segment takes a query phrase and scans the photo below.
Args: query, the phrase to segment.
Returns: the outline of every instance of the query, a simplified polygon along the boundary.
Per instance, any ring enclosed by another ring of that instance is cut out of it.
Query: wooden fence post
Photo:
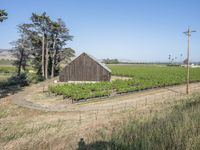
[[[95,118],[97,121],[98,117],[98,110],[96,110],[96,111],[95,115],[96,113]]]
[[[137,108],[137,99],[136,101],[136,110]]]
[[[145,107],[147,104],[147,98],[146,96],[145,103]]]
[[[81,124],[82,119],[81,115],[81,111],[79,111],[79,123]]]
[[[112,115],[113,113],[113,104],[112,106]]]
[[[124,111],[126,111],[126,109],[127,105],[126,107],[127,104],[125,102]]]

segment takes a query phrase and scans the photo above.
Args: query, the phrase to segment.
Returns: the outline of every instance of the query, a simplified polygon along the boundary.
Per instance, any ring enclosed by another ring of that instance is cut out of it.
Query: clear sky
[[[168,55],[170,54],[180,60],[180,56],[181,52],[186,57],[187,41],[186,37],[183,33],[187,28],[189,26],[198,31],[191,36],[191,61],[200,61],[200,0],[0,0],[0,9],[4,9],[9,13],[8,20],[0,24],[0,48],[11,48],[10,42],[15,40],[18,38],[17,25],[28,22],[32,12],[41,13],[45,11],[48,15],[54,19],[58,18],[62,18],[70,30],[70,34],[74,36],[73,41],[69,42],[68,46],[76,50],[77,54],[79,54],[84,51],[94,56],[99,59],[106,58],[114,58],[131,60],[136,61],[168,61]]]

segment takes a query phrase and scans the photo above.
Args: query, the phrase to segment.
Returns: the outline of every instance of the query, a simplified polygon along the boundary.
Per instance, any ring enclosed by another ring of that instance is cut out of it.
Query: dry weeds
[[[98,100],[95,102],[90,101],[79,105],[75,103],[76,109],[81,108],[82,111],[66,112],[47,112],[25,108],[15,105],[11,102],[11,98],[13,99],[13,96],[8,97],[8,98],[0,103],[0,145],[1,149],[20,149],[26,149],[76,149],[79,141],[83,136],[86,142],[94,141],[98,139],[106,139],[105,135],[106,136],[119,125],[126,123],[126,120],[132,117],[142,120],[142,118],[147,117],[153,113],[151,112],[161,112],[165,108],[170,107],[175,104],[180,102],[180,98],[181,99],[186,96],[179,94],[173,94],[169,95],[169,93],[173,93],[175,92],[170,92],[164,95],[159,95],[157,92],[147,91],[147,93],[132,94],[114,98],[109,100]],[[55,101],[47,100],[50,105],[54,104]],[[155,96],[153,98],[149,98],[148,92]],[[195,92],[199,91],[196,86]],[[45,101],[44,96],[41,100]],[[109,108],[107,109],[99,109],[101,108]],[[144,97],[146,96],[148,101]],[[135,98],[138,101],[134,101]],[[157,96],[154,95],[158,94]]]

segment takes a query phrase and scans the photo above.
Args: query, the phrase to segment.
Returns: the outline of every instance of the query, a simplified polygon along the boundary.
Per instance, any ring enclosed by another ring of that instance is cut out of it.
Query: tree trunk
[[[51,74],[51,78],[55,77],[54,76],[55,64],[55,59],[56,51],[55,47],[56,43],[56,37],[54,37],[53,50],[54,50],[52,58],[52,63]]]
[[[45,58],[46,56],[45,67],[45,79],[48,79],[48,65],[49,59],[48,50],[49,52],[48,47],[48,40],[46,43],[46,53]]]
[[[44,68],[45,62],[44,64],[45,61],[44,60],[45,46],[45,36],[43,32],[42,41],[42,77],[46,76],[45,75],[45,66]]]
[[[24,50],[22,48],[22,50],[20,54],[20,58],[18,66],[18,70],[17,75],[20,76],[21,74],[22,62]]]
[[[19,62],[17,75],[19,77],[21,73],[21,62]]]

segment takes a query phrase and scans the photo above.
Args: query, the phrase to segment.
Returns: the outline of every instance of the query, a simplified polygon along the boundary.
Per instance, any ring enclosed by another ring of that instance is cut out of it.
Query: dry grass
[[[96,129],[101,128],[102,121],[100,117],[96,122],[94,113],[86,113],[82,112],[81,114],[77,112],[60,113],[50,112],[43,112],[35,110],[32,110],[20,107],[17,106],[8,101],[0,102],[0,147],[3,149],[21,149],[51,149],[49,148],[56,149],[75,149],[79,140],[79,138],[87,133],[94,132],[90,129]],[[108,118],[102,123],[107,125]]]
[[[130,111],[118,111],[110,112],[112,111],[90,112],[84,112],[80,113],[76,112],[61,113],[49,112],[44,112],[33,110],[31,110],[14,105],[8,101],[0,103],[0,125],[0,146],[4,149],[50,149],[48,148],[57,149],[73,149],[77,148],[77,144],[81,137],[85,137],[85,140],[89,142],[97,138],[97,135],[102,137],[104,135],[111,133],[113,126],[116,126],[117,122],[121,121],[128,115],[136,111],[133,109]],[[144,112],[145,107],[137,110],[137,112]]]
[[[108,139],[114,129],[126,122],[132,117],[140,119],[147,117],[152,114],[151,112],[161,111],[165,108],[171,107],[173,105],[180,101],[172,101],[172,99],[157,99],[156,103],[153,101],[149,101],[148,105],[144,105],[145,100],[138,102],[137,107],[131,107],[123,105],[120,109],[115,108],[107,110],[105,109],[92,111],[88,111],[78,112],[80,111],[72,112],[45,112],[19,107],[15,105],[9,99],[0,103],[0,147],[5,150],[10,149],[15,149],[19,150],[28,149],[76,149],[80,138],[84,137],[85,142],[88,143],[102,139]],[[104,100],[103,102],[99,101],[86,103],[76,107],[83,107],[97,105],[102,105],[107,102]],[[123,97],[119,97],[119,101],[115,101],[115,103],[123,101]],[[113,104],[115,100],[111,100],[107,103]],[[131,95],[127,96],[129,98],[131,98]]]
[[[90,141],[79,143],[79,147],[78,150],[89,149],[111,149],[130,150],[134,149],[141,150],[167,149],[193,150],[199,150],[200,146],[200,130],[199,125],[200,121],[199,117],[200,113],[199,109],[200,105],[200,95],[196,95],[196,96],[177,102],[174,107],[167,108],[163,110],[155,111],[150,116],[146,114],[139,115],[139,118],[132,115],[130,118],[130,120],[126,119],[119,121],[117,125],[113,127],[112,133],[96,132],[98,134]]]

